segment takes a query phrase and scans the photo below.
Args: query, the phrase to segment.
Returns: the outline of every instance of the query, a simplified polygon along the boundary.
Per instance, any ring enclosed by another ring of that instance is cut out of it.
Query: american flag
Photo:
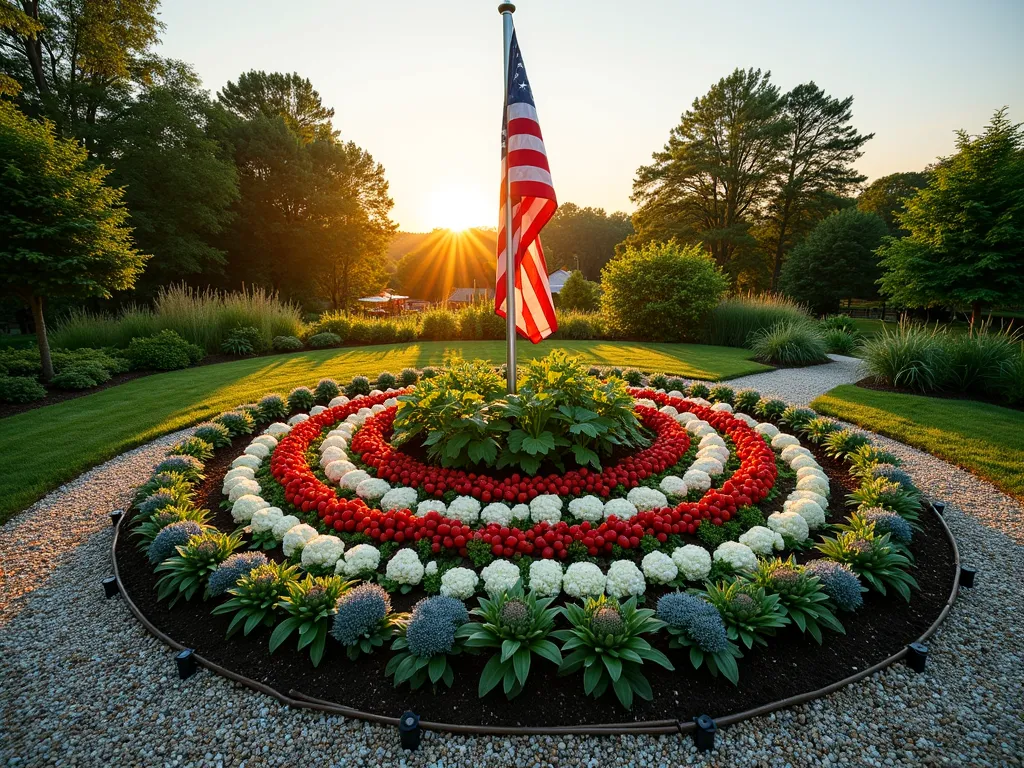
[[[535,344],[558,330],[546,265],[539,235],[541,230],[556,212],[557,203],[532,92],[516,37],[513,32],[509,58],[508,87],[502,131],[502,176],[497,244],[497,258],[495,311],[501,317],[506,317],[506,174],[511,173],[511,190],[513,245],[515,260],[515,306],[517,331]]]

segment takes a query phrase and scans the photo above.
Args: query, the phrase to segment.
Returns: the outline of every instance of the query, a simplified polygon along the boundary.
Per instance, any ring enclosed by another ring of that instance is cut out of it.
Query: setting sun
[[[478,185],[462,183],[446,183],[435,188],[432,193],[430,220],[432,226],[459,232],[475,227],[492,225],[496,215],[496,194],[488,196]]]

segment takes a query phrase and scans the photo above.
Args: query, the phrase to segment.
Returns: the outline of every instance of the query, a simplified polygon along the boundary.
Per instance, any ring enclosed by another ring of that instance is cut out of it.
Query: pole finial
[[[499,14],[510,13],[515,13],[515,5],[511,3],[501,3],[498,8]]]

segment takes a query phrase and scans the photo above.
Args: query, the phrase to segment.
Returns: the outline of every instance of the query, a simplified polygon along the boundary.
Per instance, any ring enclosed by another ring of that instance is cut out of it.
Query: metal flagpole
[[[507,388],[509,394],[516,393],[516,336],[515,283],[515,259],[513,251],[513,220],[511,194],[511,175],[509,169],[509,149],[506,134],[505,187],[506,273],[505,278],[506,282]],[[508,82],[510,51],[513,32],[513,23],[512,16],[516,7],[510,3],[501,3],[498,8],[503,20],[504,56],[503,85],[505,108],[504,122],[507,127],[508,117]]]

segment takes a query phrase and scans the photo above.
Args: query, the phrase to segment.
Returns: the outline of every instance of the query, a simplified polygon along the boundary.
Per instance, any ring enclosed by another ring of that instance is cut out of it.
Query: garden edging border
[[[421,729],[468,735],[577,735],[681,734],[693,731],[697,727],[693,721],[661,720],[569,726],[535,727],[480,726],[421,721]],[[276,699],[287,706],[329,713],[395,727],[399,725],[399,718],[365,712],[332,702],[311,697],[293,689],[286,694],[225,668],[194,652],[194,659],[200,665],[214,673]],[[820,689],[771,702],[752,709],[715,718],[716,725],[723,727],[822,697],[895,664],[906,656],[907,648],[903,649],[870,667]],[[134,603],[123,585],[118,566],[116,552],[121,527],[125,519],[123,514],[115,525],[111,551],[113,570],[120,594],[139,623],[152,635],[177,652],[187,647],[176,641],[150,622]],[[956,540],[945,521],[929,503],[926,508],[935,515],[953,551],[954,576],[950,594],[938,617],[916,642],[924,642],[932,636],[947,617],[958,595],[960,578],[960,555]]]

